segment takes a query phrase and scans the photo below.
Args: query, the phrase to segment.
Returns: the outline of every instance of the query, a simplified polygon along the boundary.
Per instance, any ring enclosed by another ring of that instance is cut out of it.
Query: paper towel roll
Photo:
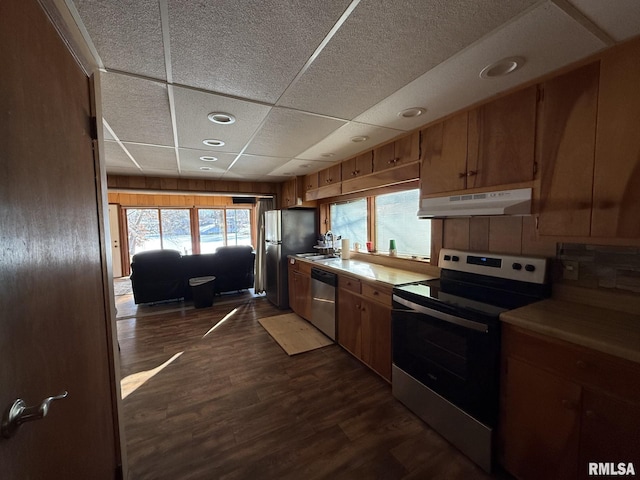
[[[349,259],[350,257],[350,243],[349,239],[342,239],[341,244],[341,255],[342,259]]]

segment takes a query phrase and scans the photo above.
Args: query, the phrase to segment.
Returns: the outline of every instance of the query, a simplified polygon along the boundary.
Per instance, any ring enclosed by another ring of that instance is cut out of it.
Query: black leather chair
[[[131,281],[135,304],[157,302],[185,297],[185,285],[181,252],[173,250],[155,250],[134,254],[131,265]]]
[[[221,246],[216,249],[214,266],[212,274],[216,276],[215,287],[215,293],[241,290],[251,288],[254,286],[255,253],[252,246]]]

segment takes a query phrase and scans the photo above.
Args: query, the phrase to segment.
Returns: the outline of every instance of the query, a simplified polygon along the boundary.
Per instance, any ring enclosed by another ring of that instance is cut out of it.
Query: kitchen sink
[[[324,254],[309,253],[305,253],[303,254],[297,254],[294,256],[301,258],[312,261],[327,260],[325,259],[339,258],[334,255]]]

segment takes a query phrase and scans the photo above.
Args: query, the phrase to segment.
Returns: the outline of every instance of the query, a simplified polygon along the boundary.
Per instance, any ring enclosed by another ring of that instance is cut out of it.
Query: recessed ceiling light
[[[320,155],[325,158],[329,158],[335,156],[335,153],[325,153]]]
[[[202,166],[204,167],[200,167],[200,170],[205,171],[209,171],[213,169],[210,167]]]
[[[311,166],[311,164],[305,164],[301,165],[301,168],[310,168]]]
[[[355,136],[351,138],[351,141],[355,143],[359,143],[367,141],[370,138],[367,136]]]
[[[413,108],[408,108],[399,112],[398,112],[397,116],[405,118],[410,118],[417,117],[421,115],[426,112],[426,108],[416,107],[411,107]]]
[[[207,139],[203,141],[203,145],[204,144],[208,146],[218,147],[226,145],[225,144],[225,142],[221,140],[213,139]]]
[[[199,156],[200,160],[207,162],[213,162],[218,160],[218,158],[213,156]]]
[[[213,112],[208,115],[208,119],[212,122],[217,124],[226,125],[233,124],[236,120],[234,116],[230,114],[222,112]]]
[[[493,63],[483,68],[480,73],[480,77],[485,79],[501,77],[509,74],[520,68],[524,63],[524,59],[520,57],[509,57]]]

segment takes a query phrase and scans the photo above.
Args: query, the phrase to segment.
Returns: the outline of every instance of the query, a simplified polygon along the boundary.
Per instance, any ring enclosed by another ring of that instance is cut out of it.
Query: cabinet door
[[[576,479],[577,475],[581,387],[529,364],[510,357],[506,360],[506,373],[504,377],[501,410],[501,454],[503,465],[508,471],[521,480],[555,479],[562,480]]]
[[[305,192],[310,190],[317,189],[319,185],[318,184],[318,174],[317,172],[315,173],[306,175],[304,178],[304,188]]]
[[[466,185],[467,130],[467,113],[463,113],[438,124],[432,126],[422,131],[422,145],[421,149],[423,157],[421,171],[421,197],[430,194],[464,189]]]
[[[469,112],[467,174],[467,188],[473,188],[504,185],[530,181],[534,179],[534,160],[537,87],[532,86],[483,105]]]
[[[362,300],[361,307],[362,339],[362,360],[383,377],[391,382],[391,308],[376,302],[366,300]]]
[[[361,317],[361,301],[360,297],[344,289],[339,289],[338,296],[338,338],[339,344],[359,358],[362,358],[362,340]]]
[[[319,179],[319,187],[321,187],[341,182],[341,164],[336,164],[332,166],[320,171],[318,179]]]
[[[296,272],[297,282],[295,296],[296,294],[296,303],[299,309],[298,315],[310,321],[311,317],[311,279],[309,275],[302,272]]]
[[[594,178],[594,193],[592,219],[592,236],[635,238],[640,237],[640,223],[637,218],[640,207],[640,129],[640,96],[637,89],[640,84],[640,41],[635,41],[602,56],[601,64]]]
[[[292,178],[282,184],[282,207],[287,208],[296,205],[296,178]]]
[[[389,143],[389,144],[376,148],[373,152],[373,171],[376,172],[382,171],[395,166],[397,162],[397,159],[395,151],[395,143]]]
[[[631,461],[636,469],[636,475],[640,464],[640,404],[629,403],[603,394],[585,390],[583,394],[583,403],[581,429],[580,456],[579,469],[580,474],[579,478],[588,478],[588,462],[613,462],[617,465],[620,461],[627,464]]]
[[[540,108],[539,147],[539,163],[541,172],[539,234],[547,235],[589,236],[590,232],[596,123],[599,70],[599,63],[596,62],[546,82],[543,86],[543,98]]]
[[[297,266],[294,264],[289,263],[288,272],[288,284],[289,304],[290,308],[296,313],[300,316],[300,309],[296,302],[297,296],[297,283],[299,275],[296,270]]]
[[[420,131],[416,131],[411,134],[396,140],[394,144],[395,154],[396,166],[420,160]]]

